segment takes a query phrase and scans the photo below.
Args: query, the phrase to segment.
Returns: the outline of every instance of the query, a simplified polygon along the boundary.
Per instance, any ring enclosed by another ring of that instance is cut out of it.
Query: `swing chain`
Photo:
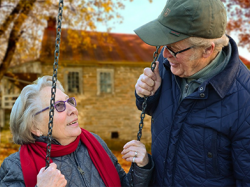
[[[51,146],[52,136],[53,123],[54,111],[55,98],[56,88],[57,75],[59,58],[60,51],[60,47],[61,29],[62,20],[63,4],[63,0],[59,0],[59,9],[57,23],[56,37],[55,46],[54,56],[53,73],[52,79],[51,98],[50,102],[49,121],[48,126],[47,143],[46,162],[46,169],[49,167],[50,161]]]
[[[142,105],[142,112],[140,118],[141,116],[141,120],[139,124],[139,130],[137,136],[137,140],[140,141],[142,134],[143,123],[145,116],[145,112],[147,107],[147,103],[148,97],[146,96],[144,96],[144,101]],[[158,51],[160,47],[161,46],[156,46],[156,50],[153,55],[153,62],[151,64],[151,68],[152,72],[154,72],[156,65],[156,61],[158,57]],[[130,186],[134,187],[133,186],[133,177],[134,167],[134,163],[132,163],[131,168],[131,175]]]
[[[140,118],[141,116],[141,120],[139,124],[139,130],[137,136],[137,140],[140,141],[142,134],[142,129],[144,124],[143,123],[145,116],[145,112],[147,107],[147,103],[148,97],[146,96],[144,96],[144,101],[142,105],[142,112]],[[158,57],[158,51],[160,47],[161,46],[156,46],[156,50],[153,55],[153,62],[151,64],[151,69],[153,73],[156,66],[156,61]]]

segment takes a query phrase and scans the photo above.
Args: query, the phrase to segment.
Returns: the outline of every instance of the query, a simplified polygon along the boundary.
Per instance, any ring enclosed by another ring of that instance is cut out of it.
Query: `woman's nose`
[[[78,115],[78,111],[77,108],[68,103],[65,104],[68,106],[66,106],[68,114],[71,115],[73,114]]]

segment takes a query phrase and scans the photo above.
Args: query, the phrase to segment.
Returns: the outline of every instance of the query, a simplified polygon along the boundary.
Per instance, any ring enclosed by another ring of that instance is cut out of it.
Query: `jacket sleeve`
[[[240,125],[235,127],[236,132],[232,140],[232,161],[234,170],[234,174],[236,181],[236,186],[250,186],[250,127],[250,116],[249,116],[247,121],[245,121]],[[248,109],[248,112],[250,112],[250,109]]]
[[[161,85],[153,96],[148,97],[147,101],[146,114],[150,115],[151,117],[158,104],[159,99],[160,95]],[[163,68],[164,68],[163,65],[164,58],[162,54],[163,50],[163,48],[160,54],[158,59],[159,63],[159,70],[161,78],[163,78],[163,71],[164,73]],[[142,106],[144,99],[145,98],[142,98],[136,94],[136,92],[135,90],[136,104],[137,108],[140,110],[142,110]]]
[[[149,155],[150,163],[150,168],[145,169],[143,168],[138,167],[135,163],[134,166],[134,168],[132,172],[132,166],[127,174],[126,173],[118,162],[117,158],[114,155],[103,140],[97,135],[93,133],[92,133],[101,144],[111,159],[115,166],[117,171],[120,178],[121,184],[124,187],[130,187],[134,186],[139,187],[144,187],[149,185],[151,179],[154,166],[154,163],[152,159],[151,155]],[[132,178],[131,175],[133,172],[133,176]],[[131,183],[132,179],[133,178],[133,183]]]
[[[151,180],[153,174],[154,164],[153,160],[152,159],[151,155],[148,154],[149,158],[150,167],[148,169],[140,168],[135,163],[133,168],[132,164],[129,173],[127,175],[129,176],[128,180],[133,181],[133,186],[136,187],[144,187],[149,186],[149,184]],[[133,176],[133,179],[131,179],[131,176]],[[131,181],[129,185],[130,187],[131,185]]]
[[[3,187],[11,186],[12,187],[25,187],[20,161],[19,157],[19,153],[15,153],[11,155],[4,160],[0,168],[0,186]]]

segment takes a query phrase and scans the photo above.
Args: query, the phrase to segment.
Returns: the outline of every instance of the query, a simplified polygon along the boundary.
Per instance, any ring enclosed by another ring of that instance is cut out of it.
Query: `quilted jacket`
[[[75,152],[71,154],[60,157],[52,157],[53,162],[57,164],[57,167],[65,177],[67,181],[67,187],[106,187],[102,180],[96,168],[92,162],[89,155],[86,147],[80,142]],[[22,173],[20,161],[19,152],[16,152],[5,159],[0,169],[0,186],[3,187],[11,186],[12,187],[25,187],[24,181]],[[144,169],[140,168],[135,164],[133,175],[134,186],[139,186],[143,187],[148,186],[153,170],[154,164],[150,155],[151,169]],[[110,157],[116,168],[120,178],[122,186],[130,186],[131,174],[131,170],[127,175],[121,167],[116,158],[108,148],[104,141],[97,135],[93,134],[101,144],[106,151]]]
[[[151,121],[152,145],[152,155],[155,165],[155,170],[152,179],[152,186],[207,186],[211,187],[220,186],[250,186],[250,73],[246,66],[240,61],[236,43],[230,37],[230,45],[223,49],[227,55],[231,45],[231,55],[228,63],[224,70],[210,79],[204,82],[191,94],[181,101],[180,100],[181,95],[180,86],[181,79],[171,73],[168,60],[163,57],[161,52],[158,60],[160,64],[159,68],[162,79],[162,83],[160,87],[154,95],[148,98],[147,113],[152,116]],[[141,110],[142,103],[144,99],[136,95],[136,99],[137,107]]]

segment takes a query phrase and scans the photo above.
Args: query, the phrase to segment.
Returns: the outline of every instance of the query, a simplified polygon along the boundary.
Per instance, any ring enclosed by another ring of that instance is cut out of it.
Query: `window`
[[[119,133],[117,132],[111,132],[111,139],[118,139],[119,137]]]
[[[81,94],[82,92],[82,69],[80,68],[68,68],[67,70],[66,68],[64,75],[65,91],[68,93],[77,93]]]
[[[100,95],[102,93],[108,93],[113,94],[114,93],[113,82],[114,82],[113,80],[113,76],[114,70],[112,69],[97,69],[97,94]]]

